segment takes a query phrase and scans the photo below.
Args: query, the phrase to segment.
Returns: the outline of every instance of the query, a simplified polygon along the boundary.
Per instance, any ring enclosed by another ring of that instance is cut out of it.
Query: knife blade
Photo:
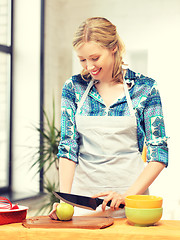
[[[104,200],[99,198],[93,198],[85,196],[75,195],[76,194],[71,194],[60,192],[53,192],[54,195],[59,199],[74,206],[76,206],[82,208],[93,210],[96,210],[97,207],[102,204]],[[124,204],[120,204],[119,208],[124,208],[125,205]],[[107,204],[107,206],[109,206],[111,205],[111,201],[110,200]]]

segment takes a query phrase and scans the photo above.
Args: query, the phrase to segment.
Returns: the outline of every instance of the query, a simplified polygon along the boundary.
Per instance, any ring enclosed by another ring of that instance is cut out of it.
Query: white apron
[[[137,135],[137,126],[135,114],[125,80],[124,81],[124,88],[127,101],[130,112],[130,116],[83,116],[79,114],[85,100],[90,90],[94,83],[93,81],[90,82],[78,106],[76,114],[76,120],[77,130],[80,136],[80,143],[78,159],[79,163],[76,167],[72,188],[72,193],[81,195],[90,196],[90,197],[95,194],[106,191],[115,191],[121,194],[125,193],[129,187],[133,184],[144,168],[144,163],[138,148]],[[96,210],[100,216],[124,217],[124,209],[113,211],[107,206],[108,210],[103,213],[100,205]],[[75,215],[93,214],[93,211],[77,208],[75,208]]]

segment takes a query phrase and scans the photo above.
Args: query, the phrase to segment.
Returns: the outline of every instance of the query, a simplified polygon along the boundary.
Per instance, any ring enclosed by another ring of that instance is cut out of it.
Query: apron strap
[[[91,80],[88,85],[79,103],[78,102],[78,106],[76,114],[80,114],[79,113],[84,102],[90,90],[94,83],[94,80]]]
[[[134,116],[135,115],[135,111],[132,104],[132,99],[131,101],[130,95],[128,90],[127,85],[125,81],[125,77],[124,79],[123,77],[124,89],[127,101],[128,106],[130,111],[130,115]]]

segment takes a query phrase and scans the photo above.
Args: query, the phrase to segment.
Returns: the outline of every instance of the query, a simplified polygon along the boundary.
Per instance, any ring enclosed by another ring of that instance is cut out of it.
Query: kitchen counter
[[[174,220],[162,220],[158,222],[155,226],[145,227],[138,227],[130,225],[127,221],[127,219],[114,219],[114,224],[104,229],[97,229],[99,230],[91,229],[80,229],[58,228],[26,228],[20,223],[16,223],[4,225],[0,225],[0,240],[5,240],[9,239],[16,240],[24,240],[22,239],[31,240],[39,240],[43,239],[44,240],[58,239],[65,240],[63,239],[84,240],[95,239],[112,240],[121,239],[126,240],[126,239],[130,240],[137,239],[135,240],[147,239],[145,240],[152,239],[150,240],[157,239],[161,239],[165,240],[169,239],[171,240],[176,239],[180,240],[180,221]]]

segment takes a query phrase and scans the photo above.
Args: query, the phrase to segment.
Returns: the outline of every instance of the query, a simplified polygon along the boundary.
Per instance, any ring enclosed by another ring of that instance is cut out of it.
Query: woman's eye
[[[100,58],[98,57],[94,58],[91,59],[94,61],[96,61]]]
[[[87,59],[80,59],[80,62],[83,62]]]

